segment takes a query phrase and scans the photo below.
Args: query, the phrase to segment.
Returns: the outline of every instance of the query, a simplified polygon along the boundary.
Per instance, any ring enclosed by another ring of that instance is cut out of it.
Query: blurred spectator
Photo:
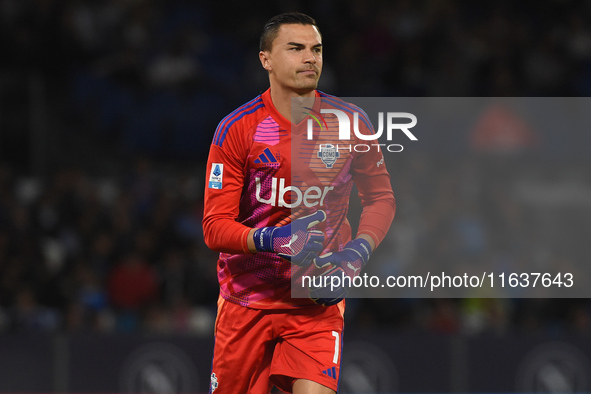
[[[156,300],[158,295],[157,280],[156,272],[136,253],[129,253],[115,266],[109,275],[108,280],[108,291],[111,304],[116,308],[123,310],[138,310]]]
[[[12,322],[13,326],[16,330],[31,331],[45,331],[49,332],[54,331],[58,328],[61,323],[59,314],[54,310],[43,306],[38,303],[37,297],[31,287],[25,285],[17,291],[15,298],[14,306],[12,312]]]
[[[431,332],[443,334],[455,334],[459,332],[461,327],[460,318],[458,311],[452,300],[446,299],[433,299],[433,309],[428,320],[427,327]]]

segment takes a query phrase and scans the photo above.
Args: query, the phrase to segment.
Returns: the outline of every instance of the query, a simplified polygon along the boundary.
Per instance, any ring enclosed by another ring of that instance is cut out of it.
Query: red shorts
[[[312,380],[336,391],[338,386],[344,321],[343,316],[343,303],[329,307],[316,307],[284,310],[256,310],[234,304],[220,298],[216,325],[215,344],[211,378],[210,393],[219,394],[229,393],[268,394],[274,385],[285,392],[291,393],[293,383],[298,379]]]

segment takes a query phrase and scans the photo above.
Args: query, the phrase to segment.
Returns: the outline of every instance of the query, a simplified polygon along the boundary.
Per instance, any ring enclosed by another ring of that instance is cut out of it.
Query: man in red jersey
[[[287,393],[335,393],[338,388],[341,354],[345,289],[327,296],[310,289],[309,298],[292,298],[291,277],[293,272],[315,272],[324,275],[357,275],[387,232],[395,213],[395,201],[381,151],[358,152],[352,150],[337,152],[322,138],[338,134],[335,118],[328,115],[323,119],[326,127],[311,140],[305,140],[298,124],[306,118],[305,111],[316,111],[320,106],[336,108],[349,113],[362,112],[357,108],[316,90],[323,64],[321,35],[313,19],[301,13],[286,13],[270,19],[262,31],[259,56],[262,66],[269,73],[270,89],[232,112],[221,121],[215,132],[207,164],[204,218],[203,223],[206,243],[213,250],[219,251],[218,274],[220,289],[210,392],[221,393],[269,393],[274,385]],[[347,220],[348,202],[353,183],[357,186],[363,208],[355,240]],[[361,122],[362,133],[373,134],[371,123],[365,116]],[[296,166],[304,167],[305,177],[293,172]],[[301,146],[306,153],[293,155],[294,146]],[[332,159],[327,161],[326,152],[331,149]]]

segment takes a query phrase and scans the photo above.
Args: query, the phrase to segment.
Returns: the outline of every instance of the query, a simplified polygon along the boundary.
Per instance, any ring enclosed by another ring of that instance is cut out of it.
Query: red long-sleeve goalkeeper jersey
[[[387,232],[395,212],[395,202],[388,173],[385,167],[382,152],[368,141],[362,141],[352,132],[349,140],[339,139],[339,125],[337,116],[320,109],[336,109],[353,117],[355,112],[359,113],[358,128],[362,134],[374,134],[373,128],[365,113],[358,108],[335,97],[317,91],[315,103],[308,111],[306,119],[294,126],[277,111],[268,91],[235,110],[222,120],[216,130],[210,150],[207,166],[203,225],[206,243],[212,249],[221,252],[217,264],[221,296],[231,302],[257,309],[282,309],[314,305],[311,300],[304,298],[292,298],[290,293],[291,275],[313,274],[312,270],[292,272],[292,264],[271,253],[249,253],[247,246],[247,234],[251,228],[280,225],[290,220],[322,208],[327,214],[327,220],[316,227],[325,233],[324,252],[340,250],[351,238],[351,228],[347,219],[350,195],[354,182],[357,187],[363,208],[357,234],[368,234],[379,245]]]

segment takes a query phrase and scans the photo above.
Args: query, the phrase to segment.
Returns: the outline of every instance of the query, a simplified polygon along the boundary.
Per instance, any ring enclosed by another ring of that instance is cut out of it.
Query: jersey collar
[[[264,105],[266,106],[273,119],[277,122],[280,127],[285,129],[291,132],[291,121],[279,113],[275,107],[272,101],[270,91],[270,87],[261,95],[263,100]],[[319,111],[321,106],[321,100],[317,99],[314,104],[313,109],[315,111]],[[305,127],[305,123],[306,119],[303,119],[297,126]],[[316,98],[320,98],[320,93],[316,90],[314,92]]]

